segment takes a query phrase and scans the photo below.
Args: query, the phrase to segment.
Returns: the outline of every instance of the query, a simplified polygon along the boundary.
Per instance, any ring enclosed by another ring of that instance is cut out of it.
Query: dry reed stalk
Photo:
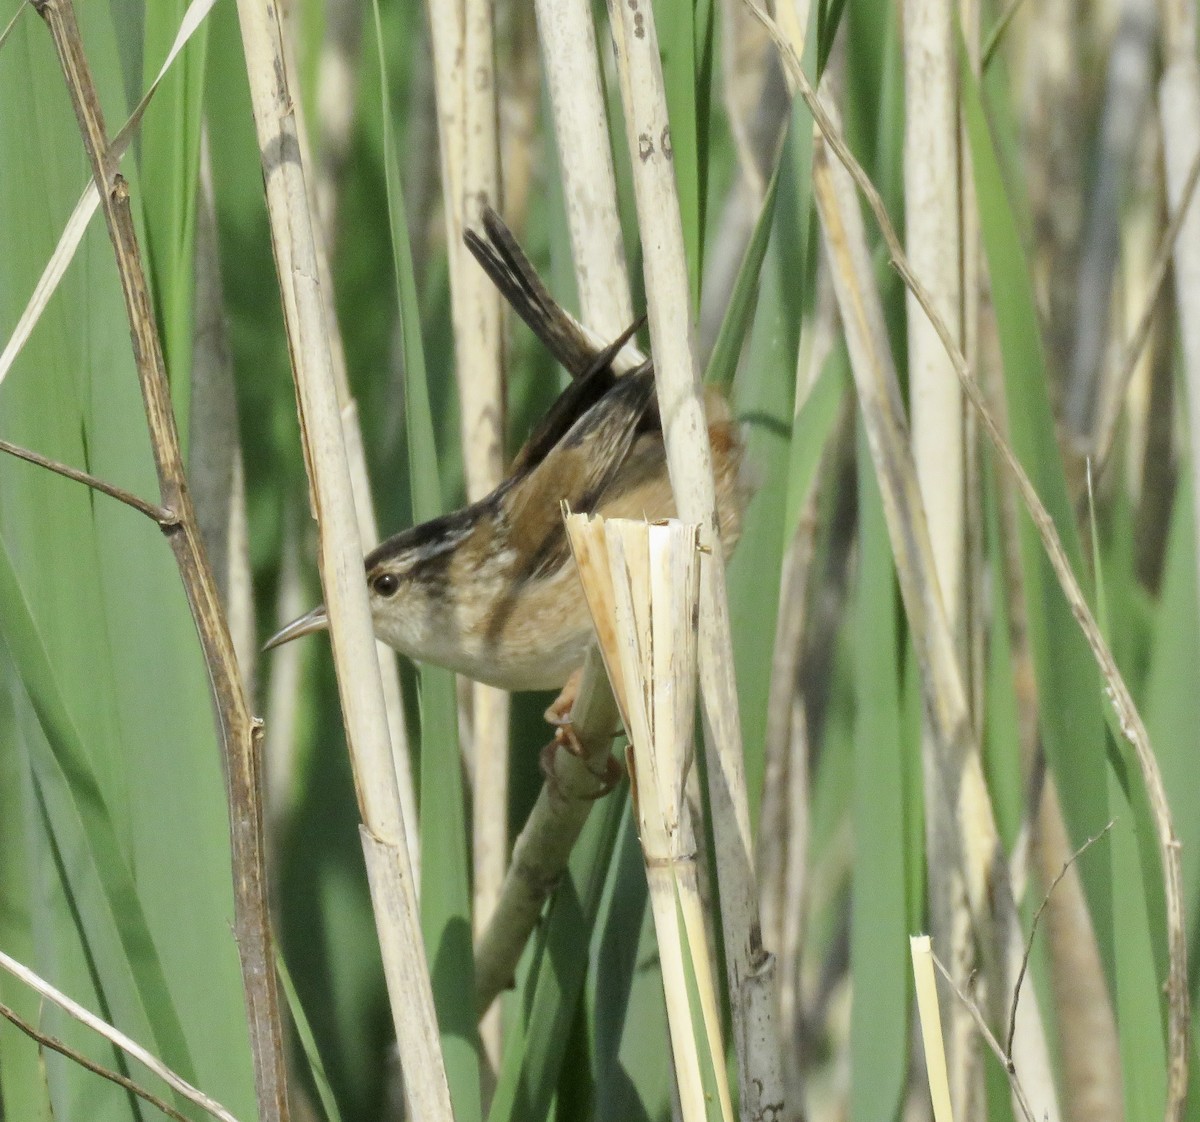
[[[116,141],[110,141],[71,0],[39,0],[33,5],[51,32],[91,169],[93,186],[108,227],[130,328],[133,355],[141,389],[165,518],[158,519],[175,555],[207,667],[218,725],[229,803],[234,899],[234,933],[239,953],[260,1115],[269,1122],[287,1119],[286,1073],[269,914],[260,763],[261,725],[251,714],[232,641],[190,498],[162,351],[131,209],[128,184],[117,169],[124,147],[165,67]],[[194,5],[187,14],[167,66],[206,10]]]
[[[709,1116],[705,1075],[715,1084],[720,1116],[730,1122],[733,1115],[720,1038],[719,1015],[697,875],[695,835],[685,788],[692,767],[696,674],[696,626],[700,562],[698,527],[673,520],[659,524],[576,514],[567,517],[567,530],[604,659],[630,739],[633,763],[631,779],[660,958],[679,1099],[684,1122],[697,1122]]]
[[[629,143],[643,257],[657,393],[672,487],[679,517],[699,525],[702,544],[707,551],[701,565],[701,608],[698,645],[705,741],[710,757],[706,769],[734,1038],[738,1062],[742,1118],[756,1118],[784,1107],[780,1043],[775,1027],[775,960],[762,946],[736,685],[733,674],[728,611],[720,540],[717,531],[712,461],[696,363],[680,207],[675,186],[670,132],[653,9],[641,0],[623,3],[610,0],[609,9]]]
[[[958,103],[958,175],[960,196],[961,316],[962,349],[972,370],[980,370],[981,324],[985,306],[990,310],[990,301],[984,296],[987,283],[981,225],[965,114]],[[966,634],[965,655],[971,710],[975,719],[977,736],[981,736],[985,698],[986,640],[986,597],[980,593],[985,586],[985,536],[983,504],[967,502],[965,514],[965,587],[963,597]],[[960,0],[958,15],[968,63],[977,82],[981,79],[981,0]],[[974,414],[964,408],[964,492],[969,496],[983,493],[982,460],[979,451],[977,424]]]
[[[605,339],[615,339],[634,319],[617,208],[615,178],[591,7],[585,0],[537,0],[536,7],[544,70],[552,107],[582,319]]]
[[[455,323],[456,373],[460,399],[461,435],[468,501],[482,498],[502,480],[505,472],[506,389],[503,364],[502,295],[468,256],[459,230],[457,241],[447,249],[462,261],[451,296]],[[442,136],[442,144],[461,143],[464,150],[461,195],[446,193],[451,184],[442,183],[447,212],[456,209],[461,226],[476,225],[484,205],[500,208],[501,193],[494,45],[493,0],[465,0],[463,7],[463,137]],[[508,856],[509,694],[476,682],[472,686],[471,728],[474,765],[474,925],[477,934],[493,909],[503,881]],[[485,1046],[493,1064],[499,1063],[500,1025],[498,1013],[482,1026]]]
[[[336,308],[335,291],[329,260],[329,233],[323,221],[312,222],[314,249],[333,374],[335,383],[360,543],[365,554],[380,541],[357,406],[350,387],[346,355]],[[375,644],[380,670],[394,772],[402,809],[406,844],[415,884],[420,885],[420,853],[417,804],[397,653],[382,641]],[[295,125],[303,167],[316,168],[302,98],[294,103]],[[305,176],[309,213],[315,217],[319,215],[317,179]],[[297,73],[291,37],[285,35],[283,42],[285,63],[291,76]]]
[[[450,269],[456,379],[459,393],[462,449],[468,501],[479,499],[500,483],[505,469],[504,441],[506,412],[500,293],[472,259],[461,238],[465,228],[477,225],[483,206],[501,207],[492,0],[467,0],[462,4],[427,4],[434,43],[434,70],[439,129],[443,204]],[[470,754],[473,764],[474,927],[478,939],[496,907],[503,886],[508,850],[509,694],[478,682],[470,684]],[[496,1013],[481,1028],[489,1058],[498,1064],[501,1026]]]
[[[954,1116],[939,1004],[930,937],[926,935],[910,936],[910,951],[913,967],[916,997],[932,1105],[935,1122],[953,1122]]]
[[[344,720],[363,826],[361,832],[388,989],[411,1109],[422,1118],[449,1119],[452,1115],[410,864],[362,567],[362,554],[320,284],[312,218],[277,8],[241,0],[238,9],[266,189],[268,211],[297,389],[301,428],[319,534],[321,570]]]
[[[960,165],[955,0],[904,0],[905,135],[904,152],[905,243],[910,258],[955,337],[962,339],[962,291],[960,239],[963,211],[959,180]],[[953,639],[960,675],[965,682],[969,644],[965,567],[966,527],[966,449],[962,395],[939,337],[912,293],[906,297],[911,439],[918,487],[927,518],[933,563],[946,622]],[[976,967],[962,867],[953,857],[959,846],[954,806],[940,797],[943,767],[962,768],[964,760],[941,758],[927,719],[922,740],[929,925],[958,982],[965,983]],[[982,1074],[976,1034],[968,1010],[952,1002],[945,1011],[951,1095],[958,1117],[975,1117],[981,1108]]]

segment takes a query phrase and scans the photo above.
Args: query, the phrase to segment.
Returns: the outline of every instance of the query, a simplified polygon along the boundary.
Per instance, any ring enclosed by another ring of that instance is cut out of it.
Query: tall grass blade
[[[881,498],[865,447],[859,455],[859,575],[854,644],[856,702],[854,788],[851,810],[857,854],[852,890],[850,961],[854,995],[850,1021],[851,1117],[856,1122],[895,1117],[902,1099],[908,1069],[910,1000],[909,963],[905,950],[910,902],[905,852],[896,840],[907,836],[906,821],[912,814],[906,803],[905,770],[920,770],[919,741],[905,740],[897,657],[900,650],[897,592]]]
[[[1030,284],[1030,271],[998,163],[978,87],[965,64],[961,69],[963,102],[1004,368],[1012,446],[1054,520],[1076,573],[1081,571],[1081,552],[1056,440],[1038,318]],[[1105,764],[1098,749],[1104,743],[1099,678],[1094,661],[1057,586],[1050,564],[1029,521],[1022,517],[1020,543],[1032,647],[1040,697],[1040,725],[1050,765],[1059,777],[1064,814],[1075,845],[1098,832],[1110,818]],[[1092,860],[1080,868],[1105,961],[1111,965],[1112,898],[1103,860]]]
[[[96,963],[100,983],[113,1007],[134,1013],[149,1030],[160,1055],[189,1082],[195,1082],[194,1066],[123,844],[75,719],[59,689],[57,677],[14,568],[8,544],[0,538],[0,633],[17,669],[45,739],[29,737],[30,765],[56,846],[71,859],[74,873],[100,887],[100,901],[91,900],[88,881],[81,879],[66,888],[76,895],[76,907],[98,903],[105,909],[101,915],[80,915],[78,923],[102,922],[115,931],[124,957]],[[81,926],[77,934],[83,943],[88,941],[88,928]]]

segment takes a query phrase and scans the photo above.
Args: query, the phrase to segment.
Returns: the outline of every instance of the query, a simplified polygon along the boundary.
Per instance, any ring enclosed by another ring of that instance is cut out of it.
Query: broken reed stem
[[[567,531],[603,656],[630,739],[634,764],[631,780],[658,944],[682,1116],[685,1122],[698,1122],[708,1116],[706,1085],[715,1084],[721,1118],[733,1119],[696,867],[696,843],[685,787],[694,759],[693,732],[696,680],[696,629],[700,562],[698,527],[673,520],[658,524],[577,514],[567,518]]]
[[[913,969],[916,999],[932,1105],[935,1122],[954,1122],[936,982],[933,973],[933,960],[930,937],[926,935],[910,936],[910,951]]]
[[[785,1109],[780,1039],[776,1029],[776,960],[762,945],[745,769],[722,551],[717,525],[713,464],[696,360],[681,212],[676,188],[664,83],[652,5],[641,0],[610,0],[608,5],[630,153],[644,268],[656,386],[670,478],[679,517],[699,525],[702,545],[708,550],[702,560],[698,649],[707,764],[706,773],[733,1033],[737,1056],[742,1118],[754,1119]]]
[[[453,1117],[417,906],[416,888],[406,846],[403,810],[399,795],[362,566],[362,555],[321,292],[311,212],[277,7],[254,0],[238,0],[238,11],[266,192],[267,207],[291,355],[311,496],[318,525],[320,566],[345,729],[363,827],[361,831],[376,925],[410,1110],[414,1117],[439,1120]]]
[[[174,513],[176,521],[164,527],[176,559],[205,659],[218,722],[229,804],[234,900],[234,935],[241,965],[260,1117],[266,1122],[283,1122],[288,1116],[283,1040],[269,916],[260,765],[261,725],[250,712],[229,629],[191,503],[158,333],[130,206],[128,183],[119,175],[71,0],[35,0],[34,6],[51,33],[80,128],[113,247],[130,327],[133,355],[141,388],[163,506]]]

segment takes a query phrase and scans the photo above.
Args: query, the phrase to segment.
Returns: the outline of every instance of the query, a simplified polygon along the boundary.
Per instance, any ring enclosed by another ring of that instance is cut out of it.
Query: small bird
[[[375,636],[403,654],[510,691],[561,688],[581,665],[593,640],[592,627],[566,536],[561,509],[655,521],[675,515],[651,366],[647,360],[622,375],[620,352],[641,324],[641,320],[604,348],[553,299],[499,215],[488,207],[482,217],[482,233],[468,229],[465,242],[506,299],[573,378],[515,457],[507,476],[488,496],[459,510],[405,530],[381,543],[364,560]],[[723,396],[711,389],[705,392],[705,407],[715,475],[720,535],[726,556],[737,542],[750,489],[745,477],[740,431]],[[267,643],[267,649],[328,626],[323,605],[287,625]]]

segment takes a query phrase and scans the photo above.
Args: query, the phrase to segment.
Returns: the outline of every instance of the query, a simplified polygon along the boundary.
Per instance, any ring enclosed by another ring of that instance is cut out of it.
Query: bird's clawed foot
[[[601,786],[590,798],[598,799],[612,791],[622,780],[624,772],[619,762],[610,754],[605,755],[603,775],[595,772],[596,761],[589,759],[572,723],[571,712],[578,695],[582,671],[577,669],[565,683],[559,696],[545,711],[545,720],[555,728],[555,735],[542,751],[540,759],[541,770],[549,782],[558,783],[554,767],[554,756],[561,748],[582,761],[595,776]]]

